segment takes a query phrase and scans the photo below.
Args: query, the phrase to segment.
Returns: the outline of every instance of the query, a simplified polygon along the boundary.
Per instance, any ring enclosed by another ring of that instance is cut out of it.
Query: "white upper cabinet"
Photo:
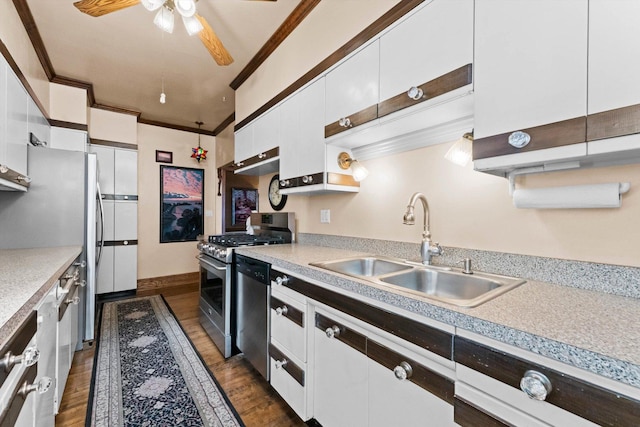
[[[636,80],[640,72],[640,28],[637,21],[640,14],[640,3],[633,0],[589,0],[589,56],[587,136],[588,142],[588,154],[599,155],[620,152],[617,156],[628,158],[631,154],[628,150],[636,150],[635,157],[640,155],[640,88]]]
[[[114,155],[115,195],[138,195],[137,184],[137,165],[138,153],[134,150],[126,150],[114,149]]]
[[[254,123],[251,123],[235,132],[234,139],[234,159],[236,163],[239,163],[253,155],[253,139]]]
[[[7,68],[6,81],[6,132],[5,136],[6,150],[5,164],[19,174],[27,175],[27,146],[29,138],[28,115],[28,102],[29,96],[19,80],[11,70]]]
[[[436,0],[423,7],[380,38],[380,80],[379,97],[381,102],[408,91],[413,86],[417,87],[473,62],[473,0]]]
[[[32,98],[29,97],[28,102],[28,130],[29,134],[33,133],[36,138],[42,143],[51,144],[51,127],[47,119],[42,113]]]
[[[280,107],[276,106],[239,130],[235,134],[235,138],[234,161],[239,168],[236,173],[252,175],[262,175],[277,171],[279,163],[280,123]]]
[[[325,92],[324,79],[320,79],[290,98],[281,105],[281,130],[280,179],[289,179],[311,174],[322,173],[325,169],[325,146],[323,133],[324,129],[324,98]]]
[[[640,86],[637,79],[640,74],[640,26],[637,21],[640,16],[640,2],[633,0],[589,0],[589,47],[588,114],[592,114],[637,104],[640,104]]]
[[[475,118],[474,167],[479,170],[492,170],[503,167],[525,166],[531,163],[572,159],[586,154],[587,66],[588,0],[495,0],[475,2],[475,57],[474,64]],[[529,134],[530,141],[522,147],[517,144],[526,141],[526,136],[520,134],[512,135],[516,130]]]
[[[258,155],[268,150],[279,146],[279,119],[280,111],[277,107],[270,110],[255,120],[254,125],[252,151],[250,157],[254,155]]]
[[[476,2],[475,61],[475,139],[584,116],[586,112],[587,44],[587,26],[588,0],[493,0]]]
[[[370,108],[374,109],[373,119],[377,118],[377,105],[379,98],[379,41],[375,40],[334,69],[326,75],[326,96],[325,125],[330,125],[348,117],[353,127],[372,119],[369,114],[361,119],[354,115]],[[346,124],[343,128],[348,128]]]

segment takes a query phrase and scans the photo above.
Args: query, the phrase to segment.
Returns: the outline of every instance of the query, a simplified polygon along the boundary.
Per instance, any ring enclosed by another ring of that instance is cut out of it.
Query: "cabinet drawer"
[[[498,393],[502,393],[501,400],[514,399],[511,403],[539,418],[543,418],[540,414],[550,414],[554,417],[561,416],[571,419],[571,414],[604,426],[628,426],[637,425],[640,418],[640,401],[631,398],[546,367],[489,347],[461,337],[456,337],[454,344],[454,359],[458,364],[466,366],[469,370],[458,368],[458,379],[475,387],[487,390],[485,386],[479,386],[475,381],[484,383],[499,382],[493,388]],[[542,403],[528,398],[520,390],[520,383],[526,372],[531,370],[536,371],[547,377],[551,385],[551,390]],[[482,374],[486,379],[476,374]]]
[[[270,300],[271,312],[271,341],[276,342],[302,361],[306,361],[306,340],[304,324],[304,309],[298,306],[290,300],[286,302],[278,298],[272,296]]]
[[[282,356],[277,353],[277,349],[272,346],[270,348],[270,384],[302,420],[307,420],[309,417],[306,410],[306,389],[304,385],[304,370],[295,365],[289,360],[285,366],[278,365],[277,362],[283,360]],[[302,377],[302,384],[300,381]]]
[[[37,329],[37,316],[34,310],[14,334],[7,344],[0,350],[0,357],[4,357],[9,351],[11,355],[21,355],[24,351],[35,333]],[[15,365],[7,369],[0,369],[0,386],[2,386]]]
[[[2,396],[2,411],[0,414],[0,427],[15,427],[19,418],[28,426],[33,422],[33,412],[28,412],[22,413],[24,406],[24,411],[33,411],[33,407],[25,406],[25,403],[35,391],[30,392],[26,396],[19,391],[23,384],[31,385],[35,382],[37,375],[37,364],[25,369],[24,368],[21,376],[16,383],[10,395],[6,396]]]

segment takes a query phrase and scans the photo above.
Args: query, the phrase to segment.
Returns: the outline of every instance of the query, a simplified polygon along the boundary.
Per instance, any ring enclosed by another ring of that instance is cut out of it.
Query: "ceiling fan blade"
[[[97,17],[129,7],[139,4],[141,0],[82,0],[74,2],[74,5],[78,10],[93,17]]]
[[[235,61],[233,59],[213,30],[206,20],[203,17],[196,13],[195,15],[204,28],[198,34],[200,39],[218,65],[229,65]]]

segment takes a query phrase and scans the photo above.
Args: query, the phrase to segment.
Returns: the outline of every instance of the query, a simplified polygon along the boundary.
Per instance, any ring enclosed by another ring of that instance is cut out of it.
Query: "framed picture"
[[[173,163],[173,153],[171,152],[156,150],[156,162],[165,163],[169,163],[169,164]]]
[[[198,236],[204,232],[204,217],[203,213],[204,197],[204,170],[191,168],[160,165],[160,180],[161,184],[160,195],[160,243],[192,241],[196,241]]]
[[[232,225],[241,226],[245,225],[247,219],[252,212],[257,212],[258,200],[258,189],[251,189],[231,188],[232,202]]]

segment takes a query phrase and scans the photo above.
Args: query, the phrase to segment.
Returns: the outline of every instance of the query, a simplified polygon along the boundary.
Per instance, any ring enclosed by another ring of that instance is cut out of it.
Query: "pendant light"
[[[201,131],[200,133],[201,126],[204,122],[198,121],[194,122],[198,125],[198,147],[196,148],[192,148],[192,153],[191,157],[197,159],[198,163],[202,160],[206,160],[206,157],[208,150],[206,150],[202,149],[200,140],[201,136]]]

